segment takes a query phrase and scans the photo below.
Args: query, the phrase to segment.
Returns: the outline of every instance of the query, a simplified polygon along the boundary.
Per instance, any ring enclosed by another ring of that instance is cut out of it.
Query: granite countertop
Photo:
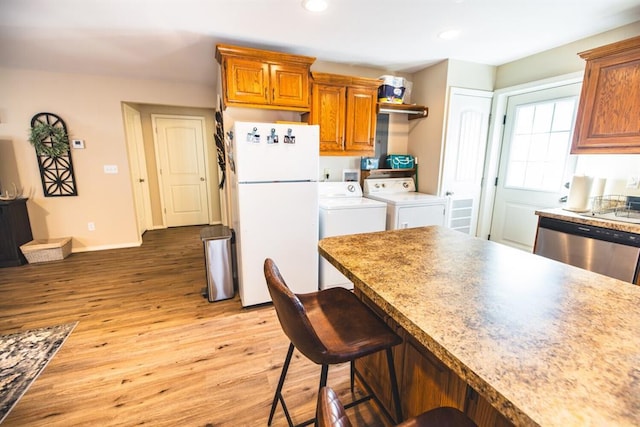
[[[636,223],[613,220],[595,217],[588,213],[583,214],[570,211],[560,208],[554,208],[538,210],[534,213],[541,217],[545,217],[557,219],[581,224],[600,227],[633,233],[640,234],[640,224]]]
[[[353,284],[516,425],[571,426],[640,426],[640,287],[448,229],[436,226],[325,238],[319,242],[319,252],[355,283]]]

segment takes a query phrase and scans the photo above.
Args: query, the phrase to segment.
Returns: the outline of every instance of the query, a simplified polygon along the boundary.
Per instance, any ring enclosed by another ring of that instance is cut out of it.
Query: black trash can
[[[221,225],[216,225],[203,228],[200,233],[204,249],[207,284],[204,294],[210,302],[234,298],[234,280],[233,263],[232,240],[232,231],[228,227]]]

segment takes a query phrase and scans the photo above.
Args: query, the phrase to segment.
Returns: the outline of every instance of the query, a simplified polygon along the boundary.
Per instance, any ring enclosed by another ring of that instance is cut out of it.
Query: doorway
[[[144,140],[142,129],[142,124],[140,112],[126,104],[122,104],[123,110],[127,148],[129,156],[130,175],[133,191],[135,211],[137,223],[138,235],[141,237],[147,229],[151,228],[152,220],[149,185],[147,175],[147,170],[145,161]]]
[[[443,163],[441,188],[439,194],[448,198],[448,214],[447,225],[451,228],[472,235],[476,235],[482,186],[481,185],[487,139],[493,92],[452,87],[450,92],[446,131],[446,140]]]
[[[208,195],[210,191],[207,178],[208,174],[206,161],[205,128],[204,117],[176,116],[151,114],[152,124],[154,130],[154,143],[163,220],[164,225],[168,227],[209,224],[210,218]]]
[[[495,181],[495,194],[489,239],[501,243],[530,252],[533,248],[537,225],[536,210],[561,206],[560,198],[568,192],[563,184],[568,183],[575,170],[576,157],[569,154],[581,86],[580,82],[512,95],[506,99],[506,111],[497,174]]]

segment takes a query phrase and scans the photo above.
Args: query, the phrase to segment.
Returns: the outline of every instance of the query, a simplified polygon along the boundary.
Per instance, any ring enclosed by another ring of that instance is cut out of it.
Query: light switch
[[[104,173],[107,174],[117,174],[118,172],[118,166],[116,165],[104,165]]]

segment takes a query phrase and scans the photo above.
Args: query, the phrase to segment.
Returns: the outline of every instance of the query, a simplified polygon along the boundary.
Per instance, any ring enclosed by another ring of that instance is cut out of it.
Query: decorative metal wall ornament
[[[60,117],[52,113],[37,113],[31,120],[32,133],[30,139],[35,148],[45,197],[72,196],[78,196],[75,181],[66,125]]]

